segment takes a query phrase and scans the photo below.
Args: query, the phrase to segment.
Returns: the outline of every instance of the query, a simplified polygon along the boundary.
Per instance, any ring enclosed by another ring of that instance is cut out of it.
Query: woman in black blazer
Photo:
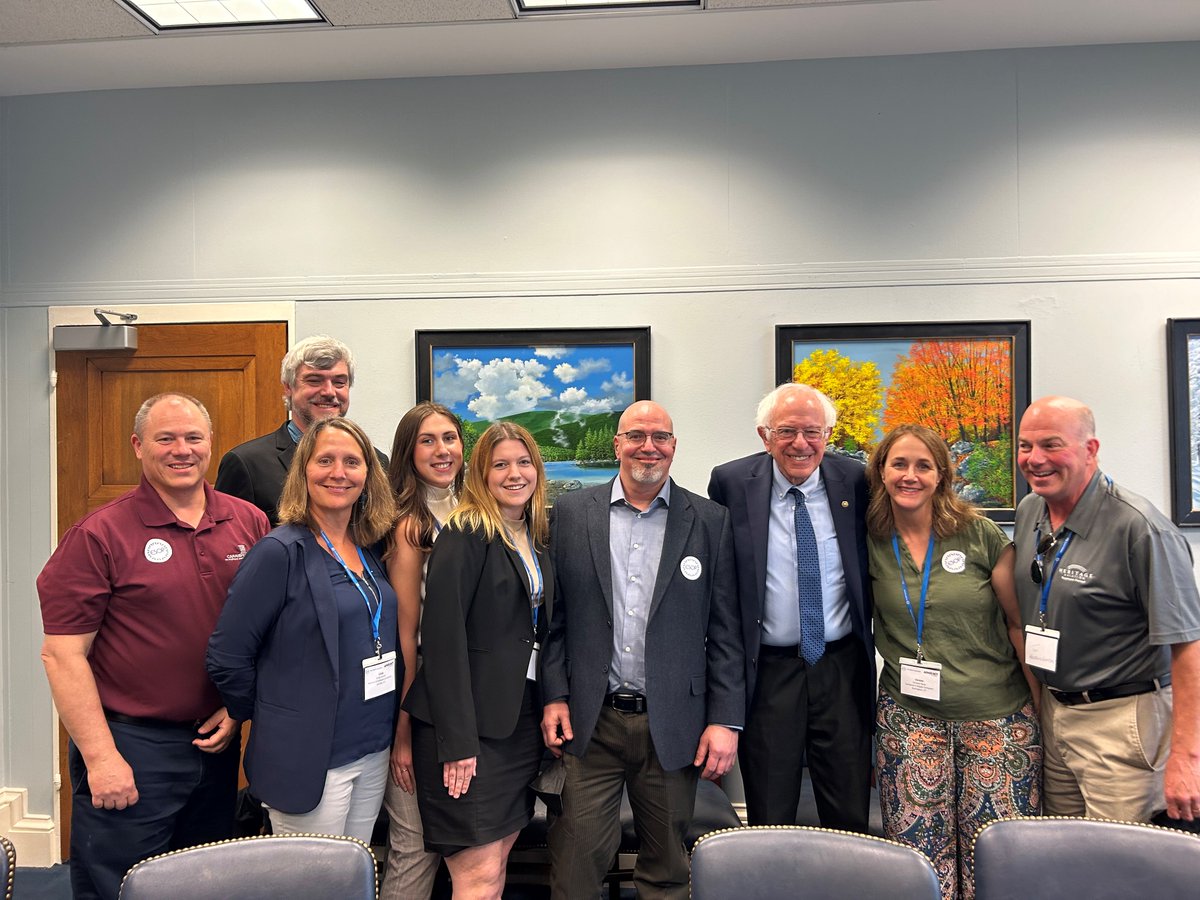
[[[532,818],[533,796],[528,786],[537,773],[543,749],[540,733],[541,702],[537,690],[538,650],[548,622],[554,578],[545,549],[548,530],[544,468],[535,440],[522,426],[497,422],[480,437],[470,461],[462,498],[434,546],[429,559],[421,637],[423,663],[403,705],[413,718],[413,751],[418,798],[427,849],[445,855],[457,898],[499,898],[504,886],[507,858],[518,833]]]
[[[340,417],[314,422],[298,444],[279,503],[280,525],[255,545],[241,564],[210,642],[206,662],[212,679],[233,717],[253,722],[244,764],[252,793],[267,806],[274,831],[343,834],[369,841],[383,797],[404,661],[397,656],[396,598],[374,546],[391,529],[395,504],[381,464],[365,434],[355,423]]]

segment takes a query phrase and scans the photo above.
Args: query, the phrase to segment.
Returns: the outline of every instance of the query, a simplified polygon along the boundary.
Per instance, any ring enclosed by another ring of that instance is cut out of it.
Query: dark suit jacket
[[[723,508],[672,483],[664,543],[648,617],[645,654],[647,703],[650,731],[662,768],[675,771],[692,763],[704,728],[711,723],[741,728],[744,722],[743,648],[738,629],[733,548],[729,517]],[[558,598],[543,655],[543,697],[547,700],[568,698],[574,739],[564,749],[579,757],[585,753],[606,694],[613,649],[613,602],[609,522],[612,481],[603,485],[559,496],[553,511],[551,545],[558,585]],[[692,581],[681,573],[681,562],[689,556],[700,562],[700,575]]]
[[[220,462],[214,486],[217,490],[243,499],[255,505],[267,515],[273,527],[278,524],[277,509],[280,496],[296,447],[291,438],[286,421],[275,431],[243,443],[226,452]],[[376,448],[376,453],[386,470],[388,464],[388,457]]]
[[[243,764],[254,795],[272,807],[291,814],[311,811],[321,800],[331,755],[338,695],[338,615],[324,552],[309,529],[291,525],[277,528],[255,544],[239,568],[209,644],[206,659],[207,669],[230,714],[240,720],[254,720]],[[403,665],[398,656],[397,685],[403,682]]]
[[[717,466],[712,472],[708,490],[711,499],[728,508],[732,521],[743,637],[745,642],[747,702],[752,698],[756,678],[765,596],[770,497],[773,474],[773,459],[765,451]],[[874,673],[874,646],[871,631],[871,603],[865,521],[864,517],[869,499],[863,464],[826,452],[820,467],[832,514],[844,571],[853,632],[860,641]]]
[[[414,717],[434,726],[439,761],[448,762],[478,756],[479,738],[506,738],[512,734],[518,721],[535,634],[531,612],[531,600],[523,560],[498,537],[486,542],[482,533],[449,526],[442,530],[431,552],[427,569],[421,631],[422,664],[402,706]],[[538,552],[544,587],[543,607],[539,612],[539,630],[543,633],[554,604],[554,570],[547,552]]]

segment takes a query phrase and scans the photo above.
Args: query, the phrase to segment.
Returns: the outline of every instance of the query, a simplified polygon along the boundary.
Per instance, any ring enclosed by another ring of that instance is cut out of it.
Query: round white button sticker
[[[702,566],[699,560],[693,556],[688,556],[681,560],[680,566],[680,570],[684,577],[695,582],[700,576],[702,571]]]
[[[163,540],[155,538],[148,541],[145,546],[144,551],[145,558],[150,562],[155,563],[166,563],[171,557],[173,552],[170,544]]]
[[[962,551],[954,550],[949,550],[942,556],[942,566],[944,570],[950,573],[962,573],[965,569],[966,557]]]

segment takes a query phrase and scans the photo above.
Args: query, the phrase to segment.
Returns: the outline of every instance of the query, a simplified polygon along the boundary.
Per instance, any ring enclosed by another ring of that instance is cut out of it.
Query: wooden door
[[[219,460],[226,451],[244,441],[276,429],[285,417],[278,368],[287,348],[287,327],[285,322],[138,325],[138,350],[57,352],[55,364],[57,372],[58,538],[82,516],[137,486],[142,470],[130,444],[134,415],[144,399],[157,393],[175,390],[195,396],[209,409],[214,429],[213,449],[207,479],[214,482]],[[63,859],[68,857],[71,797],[65,730],[60,725],[60,814]]]

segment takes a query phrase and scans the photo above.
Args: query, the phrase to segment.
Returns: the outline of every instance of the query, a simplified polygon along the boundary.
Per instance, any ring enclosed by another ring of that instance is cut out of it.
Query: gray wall
[[[654,393],[674,414],[680,441],[675,473],[683,484],[702,491],[712,464],[755,450],[752,406],[772,382],[775,324],[1004,319],[1033,320],[1033,394],[1061,392],[1083,397],[1098,411],[1103,465],[1132,488],[1168,507],[1165,319],[1200,315],[1200,48],[1194,45],[1142,45],[687,68],[420,80],[159,90],[17,97],[0,101],[0,302],[3,306],[4,389],[0,397],[0,551],[3,555],[3,781],[30,789],[31,812],[51,811],[53,719],[37,656],[40,632],[32,581],[51,548],[48,306],[295,299],[298,334],[329,330],[351,343],[363,362],[351,412],[385,445],[398,416],[413,401],[413,329],[651,325]]]

